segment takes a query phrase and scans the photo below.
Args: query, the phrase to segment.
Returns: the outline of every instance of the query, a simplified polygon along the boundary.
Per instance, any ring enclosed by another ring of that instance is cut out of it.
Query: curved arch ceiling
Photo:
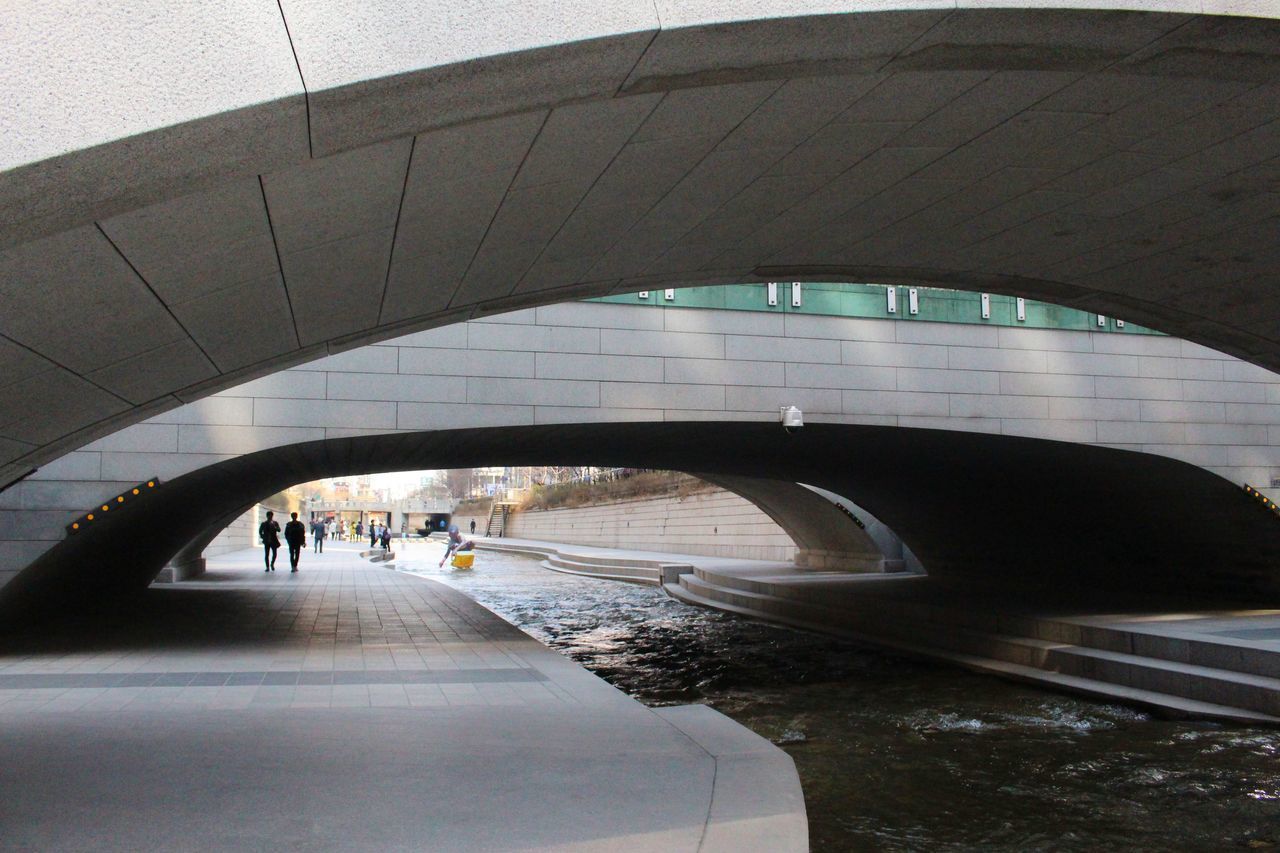
[[[1124,317],[1275,368],[1280,365],[1280,294],[1276,234],[1280,189],[1280,20],[1207,14],[1240,5],[1196,0],[1148,14],[1143,3],[1102,3],[1100,10],[987,9],[905,0],[894,10],[835,14],[826,2],[727,5],[634,2],[514,3],[501,14],[473,14],[467,4],[243,3],[191,11],[168,7],[150,17],[107,5],[69,15],[29,1],[7,19],[17,48],[0,61],[0,170],[0,482],[152,413],[315,356],[484,313],[645,287],[772,278],[917,282],[1022,295]]]

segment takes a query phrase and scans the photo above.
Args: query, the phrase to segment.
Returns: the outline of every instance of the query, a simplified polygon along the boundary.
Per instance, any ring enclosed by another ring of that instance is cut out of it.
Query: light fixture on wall
[[[794,406],[780,406],[780,421],[785,431],[792,434],[804,426],[803,417],[801,410]]]

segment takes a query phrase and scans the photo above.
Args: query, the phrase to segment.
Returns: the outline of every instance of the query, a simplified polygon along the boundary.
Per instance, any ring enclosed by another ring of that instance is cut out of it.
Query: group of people
[[[260,541],[264,547],[265,572],[273,572],[282,535],[288,546],[291,571],[297,573],[301,550],[305,547],[306,527],[298,518],[298,512],[292,512],[290,521],[286,523],[282,531],[280,524],[274,518],[274,512],[267,511],[265,521],[260,524],[258,532]],[[361,521],[350,524],[342,519],[317,518],[312,521],[311,528],[315,553],[322,553],[324,539],[343,540],[350,536],[357,542],[363,539],[365,527]],[[380,545],[385,550],[389,550],[391,534],[386,525],[372,519],[368,527],[371,548]]]

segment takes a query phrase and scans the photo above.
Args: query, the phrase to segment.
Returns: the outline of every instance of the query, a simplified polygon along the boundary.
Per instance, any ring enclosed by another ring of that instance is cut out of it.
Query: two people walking
[[[268,510],[265,521],[259,527],[259,537],[264,547],[265,572],[275,571],[275,563],[280,543],[281,527],[274,519],[274,513]],[[292,512],[290,521],[284,527],[283,535],[288,545],[291,571],[297,573],[301,550],[305,545],[306,526],[298,520],[298,513]]]
[[[391,535],[390,529],[385,525],[380,522],[371,521],[369,526],[370,548],[377,548],[380,544],[383,550],[389,550]]]

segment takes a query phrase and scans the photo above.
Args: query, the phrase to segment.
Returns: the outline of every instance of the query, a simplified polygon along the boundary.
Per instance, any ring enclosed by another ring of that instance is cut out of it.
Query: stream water
[[[587,579],[544,570],[534,558],[481,551],[471,572],[436,568],[440,545],[421,545],[421,559],[399,560],[399,568],[446,582],[649,706],[706,703],[785,748],[796,762],[805,794],[813,850],[959,851],[1280,849],[1280,731],[1154,719],[1134,710],[1036,690],[946,667],[907,661],[824,636],[773,626],[676,602],[654,587]]]

